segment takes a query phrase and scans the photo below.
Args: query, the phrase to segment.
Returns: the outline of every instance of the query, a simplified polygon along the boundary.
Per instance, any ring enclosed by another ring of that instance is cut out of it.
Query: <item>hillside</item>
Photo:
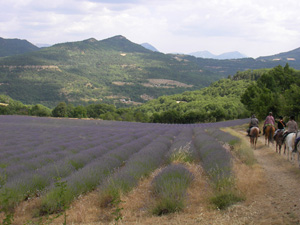
[[[0,37],[0,57],[2,57],[16,55],[25,53],[39,50],[40,49],[36,46],[25,40],[15,39],[5,39]]]
[[[291,51],[281,53],[269,56],[264,56],[257,58],[257,60],[266,61],[283,61],[288,62],[292,65],[293,63],[300,62],[300,48],[298,48]]]
[[[284,66],[288,61],[290,66],[296,69],[300,69],[300,54],[298,49],[267,58],[252,58],[230,59],[225,60],[197,58],[191,55],[173,54],[165,54],[153,51],[134,43],[119,35],[114,37],[99,41],[93,38],[82,41],[57,44],[53,46],[24,54],[0,58],[0,93],[27,104],[42,104],[48,107],[53,107],[62,101],[76,105],[84,105],[94,103],[111,103],[117,106],[128,106],[141,104],[164,95],[171,95],[200,89],[207,86],[216,81],[235,74],[239,71],[243,71],[267,68],[272,68],[278,65]]]
[[[197,91],[190,91],[169,96],[162,96],[157,99],[149,101],[137,109],[145,113],[150,117],[154,117],[153,122],[170,123],[187,123],[210,122],[235,119],[240,118],[245,118],[249,116],[249,112],[241,102],[240,97],[251,83],[251,80],[240,80],[222,79],[211,84],[210,86]]]
[[[219,75],[204,69],[194,62],[179,59],[176,55],[169,55],[151,51],[137,44],[131,42],[121,35],[99,41],[93,38],[83,41],[58,44],[48,48],[44,48],[38,51],[16,56],[0,58],[0,94],[5,94],[26,104],[34,104],[39,103],[52,107],[61,101],[69,102],[75,104],[84,104],[102,101],[117,104],[121,102],[126,103],[142,102],[164,95],[179,93],[189,90],[196,90],[209,85],[213,81],[220,79],[224,75]]]

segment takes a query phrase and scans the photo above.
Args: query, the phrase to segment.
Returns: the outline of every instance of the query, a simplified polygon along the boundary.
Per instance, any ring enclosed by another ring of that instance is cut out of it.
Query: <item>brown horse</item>
[[[268,142],[268,147],[270,142],[273,143],[274,139],[273,138],[275,130],[275,127],[271,125],[270,125],[266,127],[265,130],[265,144],[266,146]]]
[[[284,130],[279,130],[276,135],[275,137],[276,147],[276,152],[280,154],[281,154],[281,148],[283,144],[283,136]]]
[[[257,127],[252,127],[250,131],[250,142],[251,148],[252,146],[255,150],[256,149],[257,139],[259,135],[259,128]]]

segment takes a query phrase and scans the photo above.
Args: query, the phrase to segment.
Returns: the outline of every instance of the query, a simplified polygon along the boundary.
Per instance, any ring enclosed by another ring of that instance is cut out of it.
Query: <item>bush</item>
[[[193,179],[193,175],[182,165],[178,164],[172,165],[167,167],[157,175],[154,179],[152,183],[153,188],[153,192],[157,199],[156,203],[151,212],[156,215],[161,215],[174,212],[179,211],[183,209],[185,204],[184,203],[186,195],[186,190]]]

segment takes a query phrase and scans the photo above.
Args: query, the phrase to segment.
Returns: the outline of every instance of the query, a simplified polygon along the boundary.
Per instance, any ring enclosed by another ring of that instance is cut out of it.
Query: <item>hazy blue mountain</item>
[[[155,47],[148,43],[143,43],[140,45],[147,49],[155,52],[159,52]]]
[[[213,54],[208,51],[199,51],[190,53],[188,54],[196,57],[205,58],[214,58],[217,56]]]
[[[221,54],[216,57],[218,59],[236,59],[243,58],[247,58],[247,56],[237,51],[232,51],[234,52],[229,52]]]
[[[203,58],[220,59],[232,59],[247,58],[247,56],[237,51],[229,52],[218,55],[213,54],[208,51],[199,51],[197,52],[193,52],[188,54],[197,57]]]
[[[5,39],[0,37],[0,57],[9,56],[11,56],[25,53],[39,50],[39,48],[26,40],[16,39]]]
[[[52,45],[44,43],[36,43],[35,45],[40,48],[43,48],[52,46]]]

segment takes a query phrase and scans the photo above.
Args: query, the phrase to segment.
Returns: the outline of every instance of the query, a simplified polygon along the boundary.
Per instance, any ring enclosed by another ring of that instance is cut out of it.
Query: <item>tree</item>
[[[87,116],[87,111],[85,107],[83,106],[78,106],[74,108],[73,113],[73,117],[78,118],[86,118]]]
[[[40,104],[36,104],[38,105],[33,106],[30,111],[30,114],[34,116],[44,117],[48,117],[51,116],[51,110],[48,108]]]
[[[67,104],[64,102],[60,102],[52,111],[52,116],[55,117],[67,117],[68,115]]]
[[[300,87],[295,84],[293,84],[290,89],[286,91],[284,95],[286,103],[286,105],[284,111],[286,115],[293,115],[297,117],[299,116],[300,112]]]

